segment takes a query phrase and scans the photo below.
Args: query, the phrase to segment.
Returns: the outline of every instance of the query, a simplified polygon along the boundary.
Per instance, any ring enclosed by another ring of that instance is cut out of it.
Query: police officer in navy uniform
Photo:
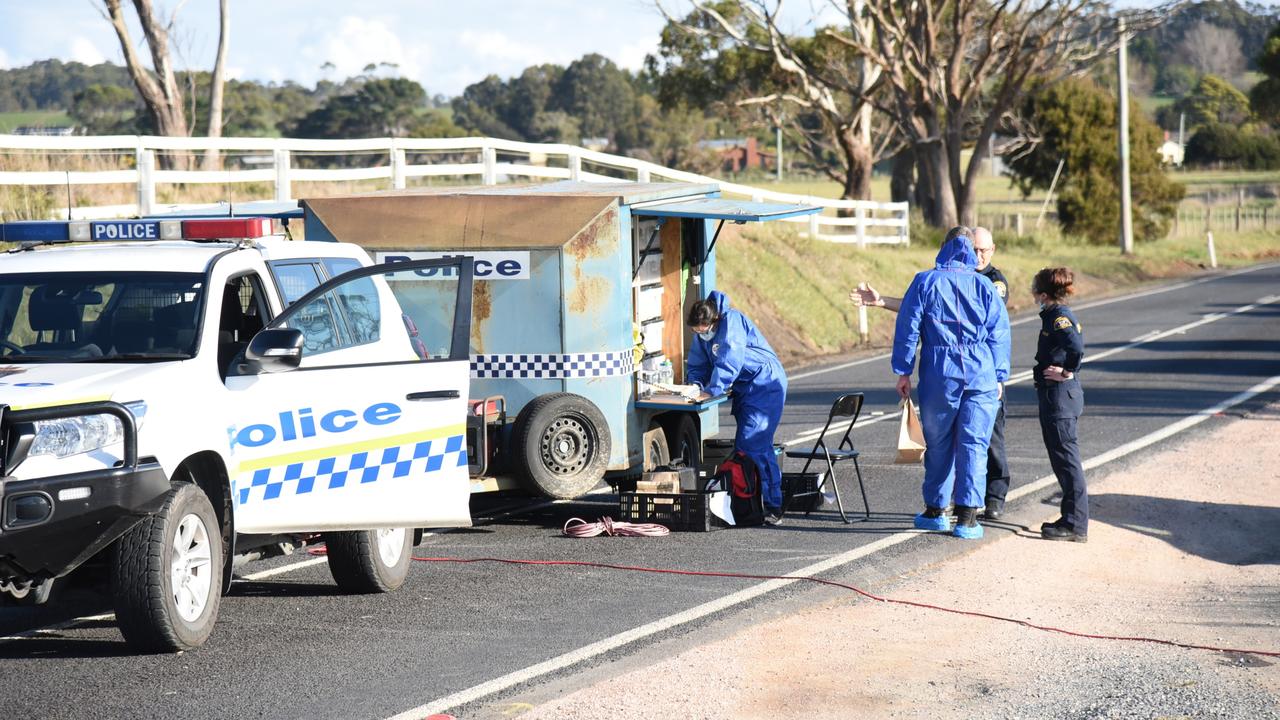
[[[1005,395],[1002,391],[988,449],[987,470],[987,481],[984,499],[985,504],[983,519],[997,520],[1003,512],[1006,497],[1010,484],[1010,473],[1006,455],[1004,435],[1005,423]],[[973,248],[977,258],[977,272],[990,281],[1008,308],[1008,283],[1002,272],[991,263],[995,250],[992,234],[987,228],[974,227]],[[900,311],[901,298],[882,296],[873,288],[863,283],[848,296],[855,305],[878,306],[894,312]]]
[[[1010,482],[1010,473],[1006,454],[1004,434],[1005,426],[1005,393],[1001,391],[999,406],[992,432],[988,451],[984,519],[995,520],[1002,515]],[[1008,282],[1002,272],[991,263],[995,250],[992,234],[987,228],[975,227],[973,241],[978,263],[978,273],[989,279],[1008,308]]]
[[[1086,481],[1080,458],[1077,437],[1077,421],[1083,410],[1083,393],[1078,374],[1084,351],[1081,325],[1064,302],[1073,292],[1073,273],[1068,267],[1041,269],[1033,279],[1032,292],[1041,309],[1042,322],[1033,375],[1038,398],[1040,423],[1051,465],[1062,490],[1061,517],[1055,522],[1042,524],[1042,536],[1049,540],[1086,542],[1088,529],[1088,497]]]

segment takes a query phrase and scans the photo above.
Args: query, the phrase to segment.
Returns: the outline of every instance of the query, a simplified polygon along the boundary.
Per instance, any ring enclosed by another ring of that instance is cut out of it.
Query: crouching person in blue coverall
[[[923,493],[926,509],[914,519],[916,528],[945,531],[951,529],[946,508],[954,498],[958,518],[953,535],[973,540],[984,535],[976,514],[984,505],[987,451],[999,404],[1000,388],[1009,375],[1010,335],[1008,315],[1000,294],[989,279],[976,272],[977,260],[968,228],[959,227],[951,229],[937,256],[935,268],[916,274],[903,299],[896,324],[892,358],[892,370],[898,375],[897,388],[901,398],[909,398],[918,342],[920,355],[919,406],[926,447]]]
[[[748,456],[755,462],[761,482],[762,497],[768,525],[781,523],[781,471],[774,449],[773,440],[783,412],[787,387],[787,378],[776,353],[754,325],[742,312],[731,308],[728,297],[719,291],[712,291],[707,299],[696,302],[689,309],[687,323],[695,335],[687,363],[686,382],[695,385],[708,395],[718,395],[732,389],[732,414],[736,420],[735,448]]]

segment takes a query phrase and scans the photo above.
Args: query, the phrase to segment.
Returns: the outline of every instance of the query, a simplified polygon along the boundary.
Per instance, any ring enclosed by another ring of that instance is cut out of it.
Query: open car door
[[[226,378],[238,415],[228,430],[236,530],[241,534],[471,525],[465,430],[468,393],[472,282],[472,258],[458,257],[363,267],[338,275],[300,298],[253,339],[240,372]],[[443,302],[428,307],[403,305],[397,300],[390,275],[425,271],[452,285]],[[278,344],[281,337],[290,338],[302,354],[288,365],[275,362],[290,351]],[[432,328],[439,337],[419,338],[418,327]],[[412,319],[407,310],[424,316]]]

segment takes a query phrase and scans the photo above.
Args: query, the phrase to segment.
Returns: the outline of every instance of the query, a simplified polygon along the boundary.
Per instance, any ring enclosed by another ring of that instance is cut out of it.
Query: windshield
[[[82,272],[78,273],[41,273],[0,275],[0,355],[6,363],[146,361],[185,359],[194,356],[200,305],[204,294],[202,274],[142,272]]]

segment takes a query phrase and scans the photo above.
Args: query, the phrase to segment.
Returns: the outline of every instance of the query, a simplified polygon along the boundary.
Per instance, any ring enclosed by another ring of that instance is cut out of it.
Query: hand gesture
[[[849,293],[849,298],[854,306],[867,306],[876,307],[884,305],[880,293],[863,281],[857,288]]]

